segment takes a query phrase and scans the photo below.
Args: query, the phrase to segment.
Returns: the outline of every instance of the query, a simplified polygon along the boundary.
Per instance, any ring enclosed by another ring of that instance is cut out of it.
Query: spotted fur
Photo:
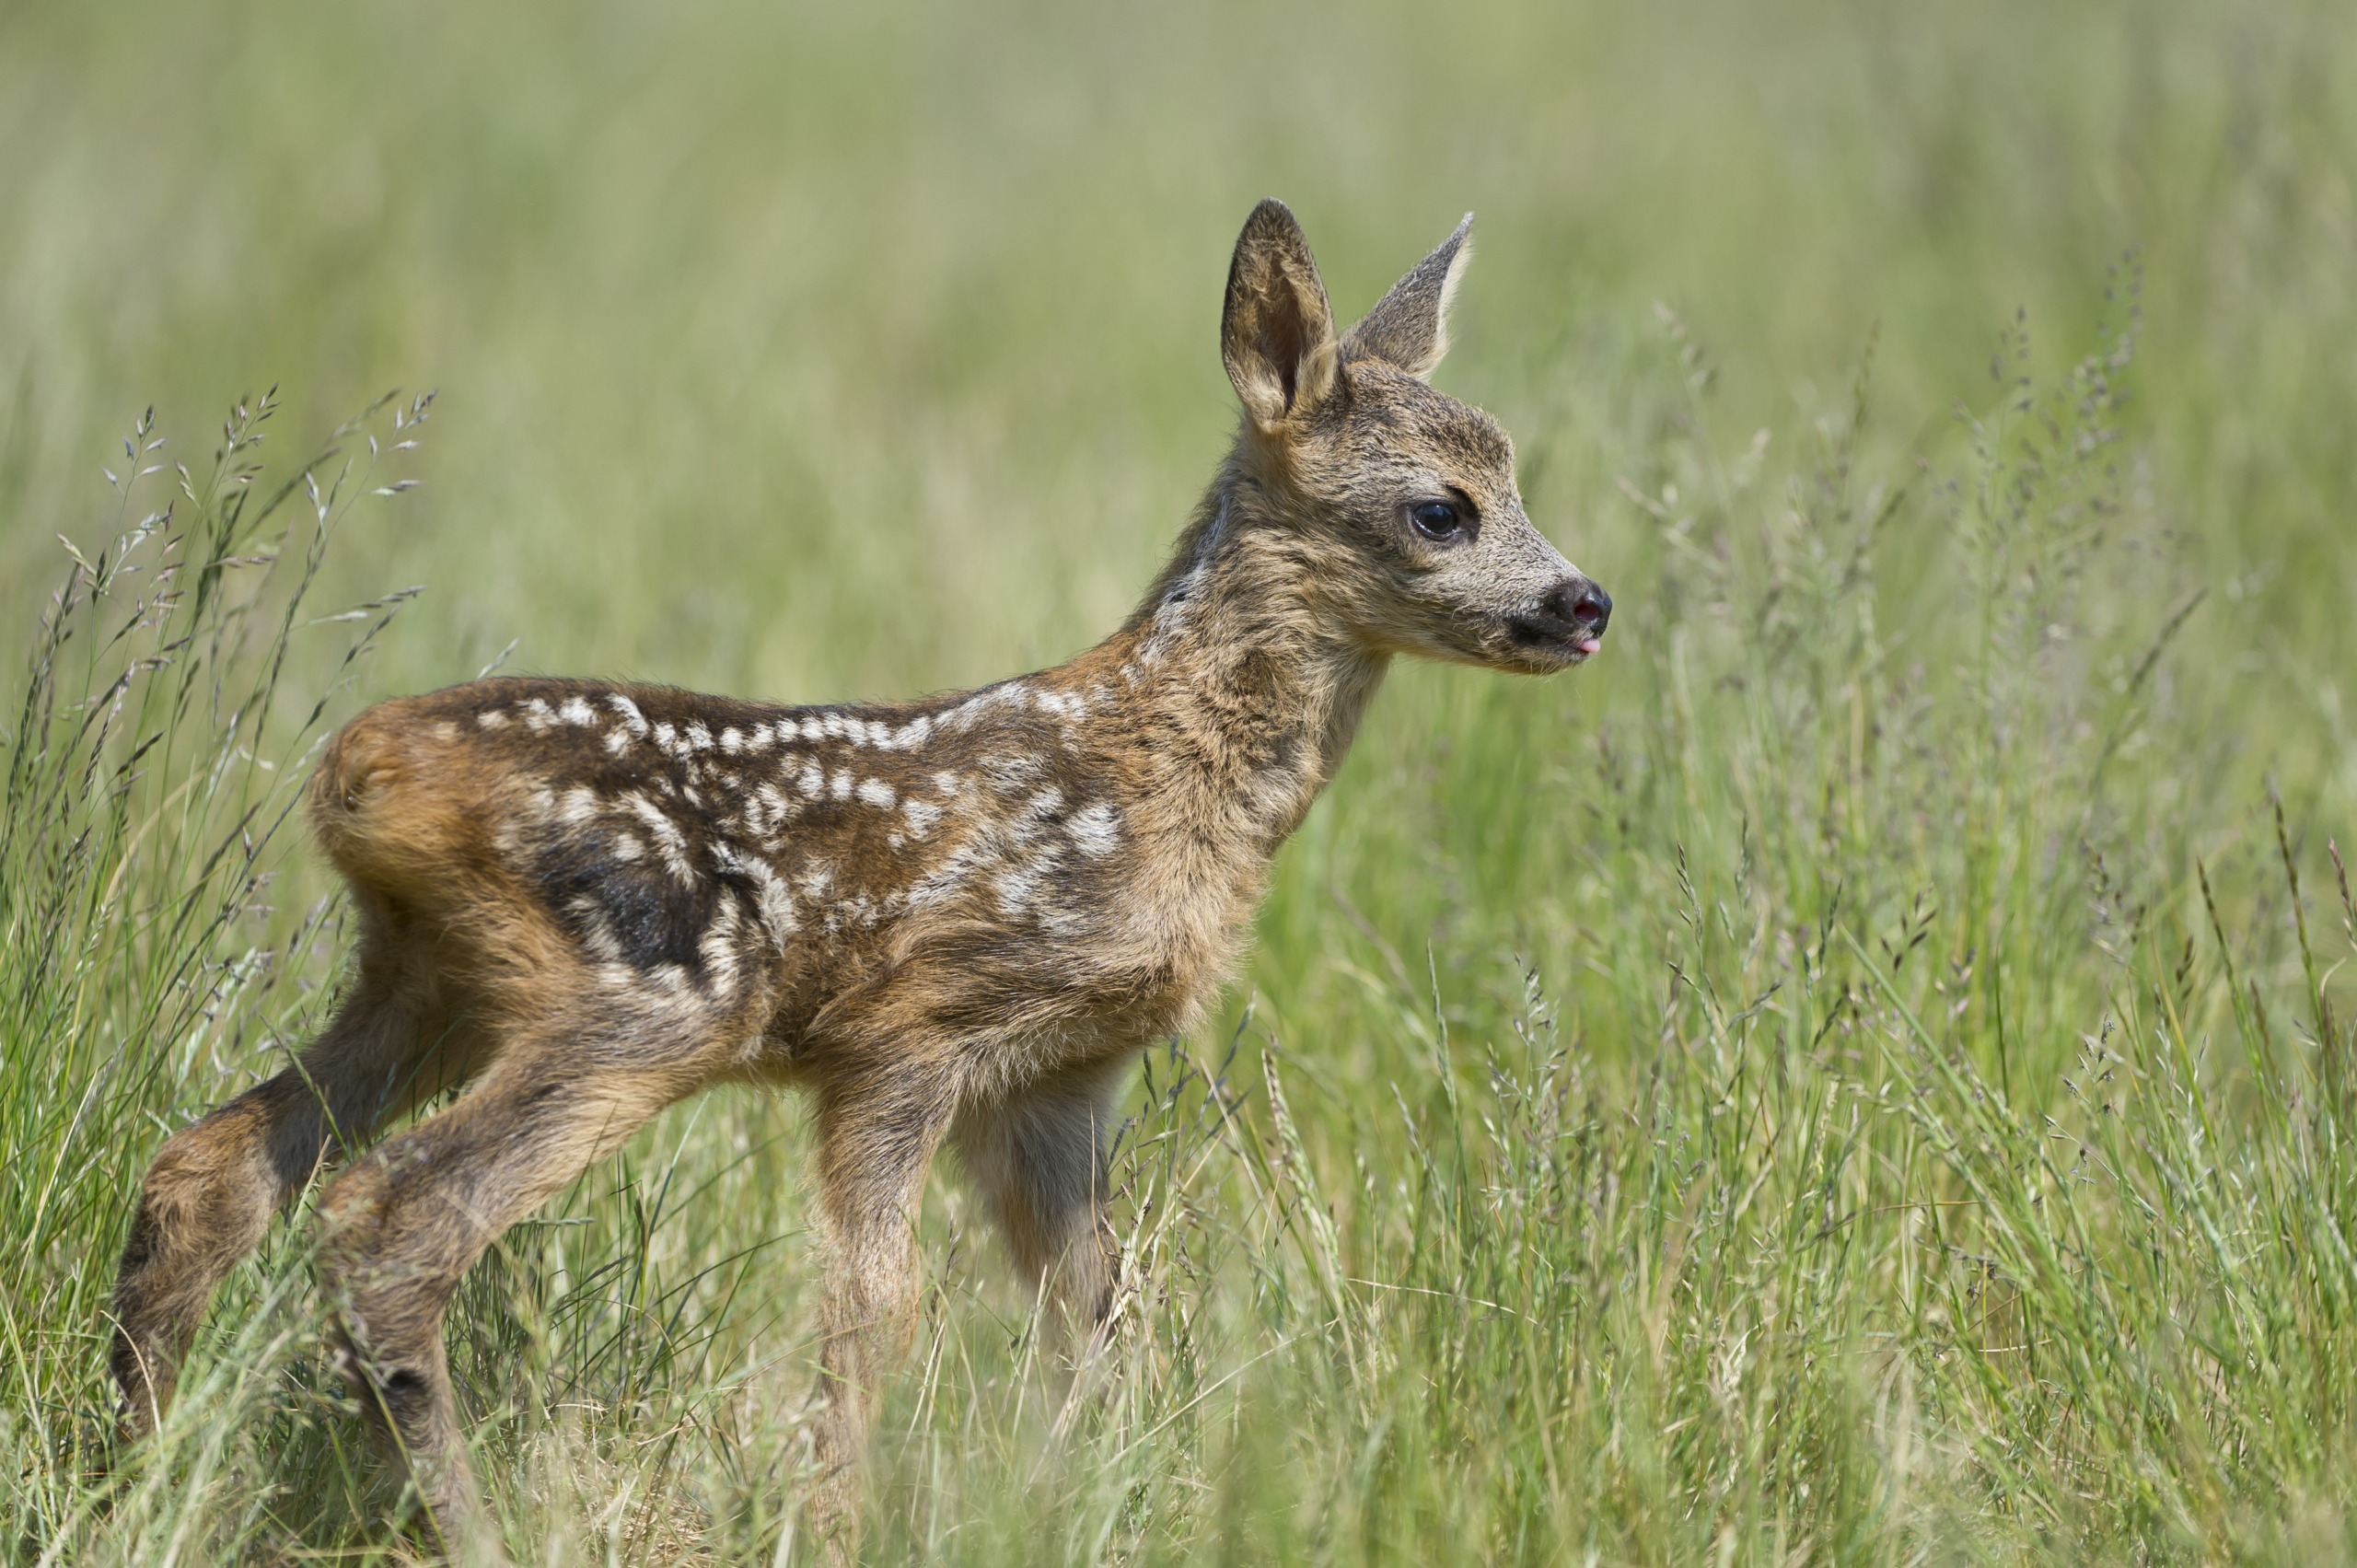
[[[115,1367],[134,1432],[153,1421],[214,1286],[315,1168],[447,1084],[468,1085],[457,1102],[350,1162],[322,1197],[322,1272],[352,1374],[449,1539],[482,1541],[440,1341],[441,1312],[461,1272],[487,1245],[671,1102],[721,1081],[802,1086],[816,1101],[818,1188],[831,1242],[816,1525],[835,1532],[849,1520],[876,1383],[901,1353],[911,1312],[911,1220],[933,1153],[952,1144],[1029,1277],[1046,1283],[1091,1332],[1111,1310],[1118,1272],[1102,1216],[1104,1140],[1117,1091],[1142,1045],[1191,1026],[1234,969],[1273,854],[1331,778],[1392,656],[1402,652],[1542,674],[1595,652],[1610,604],[1523,517],[1507,436],[1486,416],[1429,387],[1467,238],[1463,226],[1340,339],[1312,257],[1289,212],[1271,201],[1252,213],[1231,266],[1221,347],[1245,412],[1237,441],[1161,577],[1121,629],[1062,667],[969,692],[895,703],[798,708],[588,679],[499,679],[378,704],[334,738],[310,794],[318,841],[351,885],[363,935],[336,1016],[297,1065],[169,1139],[145,1178],[118,1284]]]

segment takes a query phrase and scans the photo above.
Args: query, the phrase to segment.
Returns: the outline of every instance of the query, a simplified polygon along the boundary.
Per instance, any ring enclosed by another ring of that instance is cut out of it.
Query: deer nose
[[[1584,580],[1584,588],[1573,597],[1570,608],[1570,619],[1589,623],[1594,633],[1599,636],[1604,633],[1608,623],[1612,604],[1610,596],[1594,582]]]
[[[1600,638],[1608,624],[1612,602],[1608,594],[1585,575],[1574,575],[1556,584],[1542,602],[1542,613],[1576,634]]]

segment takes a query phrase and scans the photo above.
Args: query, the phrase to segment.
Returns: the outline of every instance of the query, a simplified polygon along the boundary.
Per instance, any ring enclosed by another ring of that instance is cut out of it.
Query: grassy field
[[[609,674],[808,701],[954,687],[1061,658],[1111,628],[1158,564],[1234,420],[1214,338],[1227,247],[1255,197],[1292,201],[1347,318],[1473,208],[1480,243],[1441,380],[1516,434],[1531,515],[1618,602],[1606,656],[1550,683],[1419,668],[1396,674],[1347,769],[1282,860],[1256,952],[1215,1028],[1152,1053],[1117,1164],[1131,1289],[1105,1376],[1076,1386],[947,1170],[927,1200],[927,1318],[881,1428],[866,1549],[876,1562],[2321,1562],[2357,1560],[2357,917],[2340,858],[2357,852],[2357,15],[2338,0],[1527,7],[605,5],[243,7],[138,3],[0,9],[0,1562],[72,1564],[408,1561],[399,1511],[319,1355],[302,1214],[225,1291],[166,1430],[134,1453],[110,1452],[104,1307],[135,1180],[167,1132],[281,1063],[334,994],[343,914],[287,809],[313,745],[366,700],[505,669]],[[470,1275],[450,1329],[485,1476],[521,1562],[789,1562],[815,1300],[799,1109],[719,1096],[672,1112]]]

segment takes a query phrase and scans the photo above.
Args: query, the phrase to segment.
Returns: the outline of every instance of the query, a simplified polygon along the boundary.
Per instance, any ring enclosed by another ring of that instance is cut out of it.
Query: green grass
[[[283,1062],[333,994],[343,914],[287,810],[316,741],[366,700],[505,668],[622,674],[804,700],[949,687],[1060,658],[1111,626],[1159,563],[1233,420],[1213,338],[1226,247],[1254,197],[1293,201],[1348,317],[1472,207],[1480,245],[1442,380],[1515,432],[1532,514],[1617,599],[1608,655],[1549,684],[1422,668],[1396,675],[1346,771],[1283,859],[1247,977],[1214,1028],[1153,1053],[1117,1165],[1132,1291],[1105,1373],[1076,1387],[949,1171],[928,1199],[926,1326],[881,1424],[867,1550],[878,1562],[2328,1562],[2357,1559],[2357,919],[2332,842],[2357,854],[2357,562],[2347,499],[2357,491],[2357,19],[2339,4],[1329,7],[427,6],[251,11],[143,3],[0,14],[0,643],[14,664],[0,730],[0,1560],[76,1564],[402,1561],[401,1511],[319,1357],[302,1215],[232,1280],[159,1439],[109,1453],[104,1304],[137,1175],[167,1132]],[[522,1562],[791,1561],[815,1300],[798,1109],[726,1094],[672,1112],[470,1275],[450,1329],[485,1476]]]

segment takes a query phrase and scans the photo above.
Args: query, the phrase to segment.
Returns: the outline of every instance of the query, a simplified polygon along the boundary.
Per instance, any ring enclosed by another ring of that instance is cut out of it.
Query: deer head
[[[1223,322],[1222,355],[1245,414],[1233,465],[1239,482],[1256,492],[1256,521],[1281,533],[1282,547],[1302,558],[1320,611],[1369,653],[1401,653],[1524,673],[1548,673],[1581,663],[1598,650],[1611,611],[1609,596],[1572,564],[1527,519],[1517,486],[1511,439],[1486,413],[1431,387],[1428,378],[1446,351],[1446,310],[1469,253],[1470,215],[1339,340],[1324,287],[1303,231],[1283,203],[1268,199],[1250,214],[1233,255]]]

